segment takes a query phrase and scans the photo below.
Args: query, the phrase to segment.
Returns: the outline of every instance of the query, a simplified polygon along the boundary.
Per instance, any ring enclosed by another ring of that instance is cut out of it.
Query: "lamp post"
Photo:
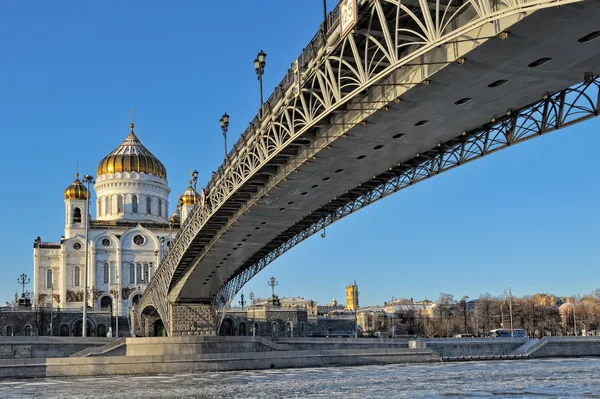
[[[161,236],[159,240],[160,244],[160,249],[158,261],[157,266],[158,268],[158,266],[164,257],[164,253],[165,237],[163,236]]]
[[[463,296],[462,300],[461,301],[463,305],[464,324],[464,333],[467,334],[467,300],[470,298],[467,296]]]
[[[224,139],[224,147],[225,157],[226,159],[228,154],[227,151],[227,142],[226,137],[228,129],[230,116],[226,113],[225,112],[220,120],[220,123]]]
[[[356,308],[354,311],[354,338],[358,338],[358,330],[357,317],[357,313],[358,309]]]
[[[576,298],[574,298],[573,303],[572,312],[573,310],[574,328],[574,335],[577,336],[578,334],[576,326],[576,315],[575,311],[576,305]]]
[[[87,185],[87,191],[85,207],[85,217],[84,221],[85,225],[85,258],[84,281],[83,299],[82,332],[82,337],[87,337],[87,321],[88,283],[88,274],[89,252],[89,228],[88,223],[89,213],[90,187],[90,183],[93,183],[93,177],[89,175],[85,175],[83,180]]]
[[[50,303],[51,307],[50,324],[50,336],[53,336],[53,282],[51,282],[51,294]]]
[[[23,273],[18,277],[17,282],[22,285],[22,298],[25,298],[25,290],[24,288],[26,284],[29,284],[30,280],[27,275]]]
[[[120,290],[120,286],[119,265],[117,265],[115,272],[115,283],[116,287],[115,294],[115,299],[116,303],[115,310],[116,315],[115,324],[115,331],[116,329],[114,336],[118,338],[119,336],[119,314]]]
[[[167,245],[165,252],[169,252],[168,251],[170,248],[172,237],[172,229],[174,224],[172,220],[169,220],[168,224],[169,226],[169,233]],[[177,209],[178,211],[178,208]]]
[[[325,0],[323,0],[323,18],[324,16],[323,29],[324,33],[326,34],[328,29],[327,22],[327,1]]]
[[[244,295],[242,291],[241,296],[241,298],[239,302],[239,303],[241,306],[243,312],[244,308],[244,307],[246,303],[244,300]]]
[[[271,277],[268,282],[268,284],[272,289],[272,298],[275,299],[274,289],[278,284],[278,283],[275,278],[276,277]]]
[[[255,310],[254,305],[254,299],[255,297],[253,292],[252,291],[249,295],[250,301],[251,299],[252,309],[252,328],[253,336],[257,335],[256,334],[254,322],[254,314]]]
[[[262,109],[263,101],[263,83],[262,78],[266,64],[266,56],[268,55],[261,50],[254,61],[255,70],[259,81],[260,91],[260,109]]]
[[[505,295],[508,295],[509,301],[510,323],[511,327],[511,338],[514,337],[513,322],[512,303],[512,294],[510,286],[507,290],[504,291]]]

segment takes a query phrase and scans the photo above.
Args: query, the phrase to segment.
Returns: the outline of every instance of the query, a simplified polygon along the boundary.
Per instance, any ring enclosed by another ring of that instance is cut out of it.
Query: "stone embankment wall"
[[[443,357],[457,357],[496,356],[509,354],[527,342],[527,338],[450,338],[446,339],[418,339],[409,341],[409,348],[428,348],[438,353]]]
[[[50,358],[67,357],[77,352],[90,347],[98,346],[102,346],[111,341],[111,338],[92,338],[70,337],[45,337],[36,336],[32,337],[0,337],[0,359],[16,359],[39,358]]]
[[[294,349],[283,345],[279,345],[263,337],[225,337],[203,336],[179,336],[166,339],[162,337],[152,338],[126,338],[125,343],[126,347],[125,356],[181,356],[222,353],[223,354],[231,354],[265,352],[277,350],[287,350]],[[103,356],[112,355],[112,353],[107,353]]]
[[[367,348],[374,349],[386,349],[409,348],[408,339],[403,340],[393,339],[369,338],[307,338],[300,337],[296,338],[270,338],[275,342],[288,345],[292,347],[296,350],[327,350],[342,349],[346,350],[351,349],[363,349]]]
[[[593,356],[600,356],[600,337],[544,337],[534,346],[529,349],[527,353],[530,357],[536,358],[549,357],[570,357]]]
[[[121,342],[112,342],[94,350],[81,352],[83,357],[75,357],[52,359],[22,359],[0,360],[0,378],[26,378],[60,376],[87,376],[141,374],[173,373],[259,369],[364,365],[424,362],[440,362],[439,355],[428,349],[388,348],[373,348],[338,350],[295,350],[292,345],[273,342],[263,337],[214,337],[188,336],[165,338],[126,338],[123,346]],[[210,353],[218,349],[221,353]],[[127,355],[123,356],[123,350]]]
[[[293,351],[227,354],[220,353],[214,354],[175,356],[137,356],[34,359],[0,360],[0,378],[28,378],[80,376],[124,375],[170,373],[187,373],[207,371],[253,370],[262,369],[364,365],[383,364],[438,362],[440,357],[426,350],[393,349],[395,350],[355,350],[323,351]]]

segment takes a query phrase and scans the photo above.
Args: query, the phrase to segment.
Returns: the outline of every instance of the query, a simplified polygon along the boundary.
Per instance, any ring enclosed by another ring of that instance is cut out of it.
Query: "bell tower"
[[[85,227],[84,222],[85,219],[84,214],[86,207],[86,202],[89,196],[89,192],[79,179],[79,173],[76,173],[76,180],[64,191],[65,203],[65,238],[69,238],[78,233],[83,233]]]

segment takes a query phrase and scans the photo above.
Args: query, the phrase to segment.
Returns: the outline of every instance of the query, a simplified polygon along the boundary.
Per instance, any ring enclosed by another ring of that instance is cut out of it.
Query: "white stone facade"
[[[152,175],[128,172],[101,175],[93,186],[96,193],[96,220],[105,220],[149,221],[161,223],[167,223],[168,217],[168,198],[170,189],[166,180]]]

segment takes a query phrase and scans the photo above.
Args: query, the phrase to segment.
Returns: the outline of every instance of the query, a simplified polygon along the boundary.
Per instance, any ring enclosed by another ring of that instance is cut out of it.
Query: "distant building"
[[[346,310],[352,311],[356,311],[359,307],[359,294],[358,287],[355,280],[353,284],[346,287]]]
[[[320,305],[317,308],[317,315],[321,316],[324,315],[330,314],[332,312],[345,310],[345,306],[338,304],[337,300],[333,299],[331,303],[332,304]]]

